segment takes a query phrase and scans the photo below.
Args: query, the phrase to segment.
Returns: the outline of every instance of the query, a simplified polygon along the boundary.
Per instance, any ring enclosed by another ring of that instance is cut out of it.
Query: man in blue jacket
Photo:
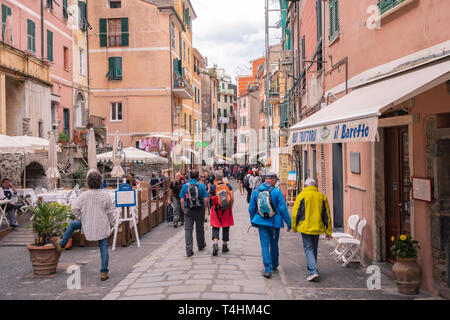
[[[258,228],[262,251],[262,255],[264,266],[264,277],[271,278],[272,276],[272,271],[276,272],[279,265],[279,253],[278,244],[280,229],[284,227],[283,220],[287,226],[287,232],[289,232],[291,228],[291,220],[284,197],[280,189],[275,187],[276,183],[278,179],[276,174],[271,173],[266,175],[265,176],[265,182],[258,187],[252,194],[249,206],[250,219],[253,226]],[[269,191],[272,209],[276,213],[271,217],[264,217],[261,214],[261,210],[258,210],[258,202],[262,200],[258,200],[259,194],[265,191]]]

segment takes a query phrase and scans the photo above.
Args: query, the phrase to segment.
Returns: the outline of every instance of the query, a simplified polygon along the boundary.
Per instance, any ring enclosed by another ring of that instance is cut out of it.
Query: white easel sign
[[[136,216],[130,208],[136,206],[136,191],[132,189],[131,185],[127,184],[121,184],[115,194],[115,207],[120,209],[116,217],[116,220],[114,228],[114,236],[112,250],[115,251],[117,237],[118,229],[121,223],[125,221],[131,221],[134,227],[136,240],[139,248],[140,247],[140,243],[137,225],[136,220]],[[124,211],[124,216],[122,219],[121,208],[125,208]]]

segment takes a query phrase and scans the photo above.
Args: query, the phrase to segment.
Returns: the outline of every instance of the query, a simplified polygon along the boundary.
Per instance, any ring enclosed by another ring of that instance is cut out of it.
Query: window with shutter
[[[6,26],[6,21],[8,16],[12,15],[12,13],[11,8],[3,4],[1,5],[2,11],[2,40],[5,40],[4,37]],[[12,35],[11,38],[12,40]]]
[[[49,61],[53,61],[53,33],[49,30],[47,30],[47,58]]]
[[[87,23],[86,8],[86,3],[81,1],[78,1],[79,15],[79,22],[80,30],[85,31],[86,31],[87,27]]]
[[[63,14],[63,18],[66,20],[68,20],[69,13],[68,12],[68,0],[63,0],[63,8],[62,10]]]
[[[36,53],[35,39],[35,23],[31,20],[28,19],[27,22],[27,49],[32,52],[35,53]]]
[[[339,34],[339,1],[337,0],[330,0],[329,3],[329,10],[330,22],[329,20],[330,27],[330,31],[329,38],[330,42],[337,38]]]
[[[110,81],[115,80],[122,80],[123,76],[122,71],[122,57],[110,57],[109,60],[109,69],[107,75],[106,75]]]

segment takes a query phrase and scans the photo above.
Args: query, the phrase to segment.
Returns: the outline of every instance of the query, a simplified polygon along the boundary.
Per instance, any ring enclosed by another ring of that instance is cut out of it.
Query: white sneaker
[[[316,280],[319,276],[319,274],[314,274],[309,276],[305,279],[309,282],[314,281],[315,281],[315,278]]]

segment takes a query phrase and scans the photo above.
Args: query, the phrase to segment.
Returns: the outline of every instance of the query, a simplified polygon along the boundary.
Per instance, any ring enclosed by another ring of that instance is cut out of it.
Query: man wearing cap
[[[318,244],[320,234],[325,233],[328,241],[331,237],[332,229],[329,205],[326,196],[319,192],[314,179],[308,178],[304,184],[304,188],[301,193],[297,196],[292,213],[292,230],[295,232],[301,232],[306,259],[308,272],[307,281],[318,281],[319,274],[318,270],[317,261]]]
[[[287,232],[289,232],[291,228],[291,220],[284,197],[280,189],[275,186],[278,179],[277,175],[273,173],[270,173],[265,176],[265,182],[260,185],[252,194],[249,207],[250,219],[253,226],[258,228],[262,252],[264,268],[264,277],[268,278],[272,278],[272,273],[277,271],[279,264],[279,251],[278,244],[280,229],[284,227],[285,222],[287,226]],[[275,214],[271,217],[264,217],[261,212],[258,202],[259,202],[259,194],[268,191],[270,196],[270,204]]]

